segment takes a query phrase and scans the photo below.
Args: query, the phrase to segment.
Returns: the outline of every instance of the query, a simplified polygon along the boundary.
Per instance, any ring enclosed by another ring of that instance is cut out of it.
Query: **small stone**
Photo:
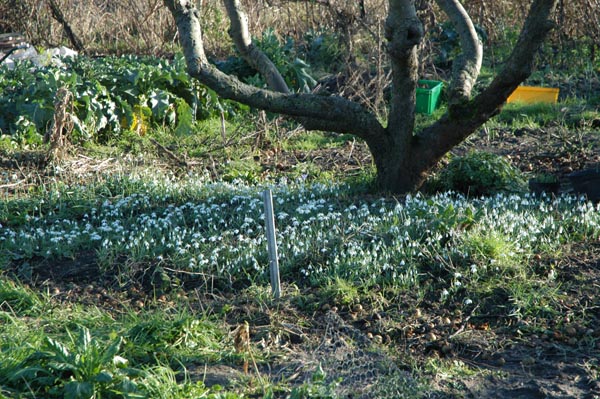
[[[570,337],[573,337],[577,335],[577,330],[576,328],[572,326],[569,326],[565,328],[565,334]]]
[[[360,304],[354,304],[352,308],[353,312],[359,313],[363,311],[363,306]]]
[[[501,357],[497,359],[496,364],[499,366],[504,366],[506,362],[506,360],[502,357]]]
[[[431,342],[437,340],[437,336],[432,332],[430,332],[425,335],[425,339]]]
[[[373,341],[377,344],[382,344],[383,340],[383,337],[380,335],[378,334],[373,336]]]

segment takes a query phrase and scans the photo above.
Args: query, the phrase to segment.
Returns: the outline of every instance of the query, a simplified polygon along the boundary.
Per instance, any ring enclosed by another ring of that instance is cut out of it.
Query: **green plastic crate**
[[[425,80],[419,80],[416,92],[416,112],[430,115],[434,112],[438,105],[443,83],[439,81]]]

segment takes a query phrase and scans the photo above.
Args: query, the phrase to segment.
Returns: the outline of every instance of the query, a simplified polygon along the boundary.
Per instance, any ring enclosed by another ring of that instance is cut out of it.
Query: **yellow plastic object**
[[[507,103],[515,102],[532,103],[556,103],[558,100],[559,88],[549,88],[530,86],[520,86],[507,98]]]

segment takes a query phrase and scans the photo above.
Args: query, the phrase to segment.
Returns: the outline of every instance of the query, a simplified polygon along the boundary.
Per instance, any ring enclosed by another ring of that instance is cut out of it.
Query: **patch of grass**
[[[353,140],[353,136],[349,135],[343,135],[331,133],[327,133],[315,131],[303,132],[302,134],[294,135],[283,143],[283,148],[289,150],[294,150],[309,151],[322,149],[339,147]]]
[[[172,368],[181,362],[214,362],[230,358],[229,349],[225,345],[225,335],[216,324],[193,315],[186,311],[179,311],[173,314],[162,310],[143,312],[142,314],[130,313],[124,321],[128,327],[124,334],[126,341],[124,350],[129,356],[145,363],[159,359],[163,362],[169,362]]]
[[[21,285],[5,278],[0,278],[0,311],[4,312],[8,315],[15,317],[35,316],[44,310],[44,302],[35,293]]]
[[[503,269],[510,269],[519,263],[520,259],[520,255],[518,251],[518,247],[515,243],[513,238],[507,235],[497,231],[485,231],[471,230],[464,235],[461,241],[464,249],[472,258],[475,262],[482,263],[488,262],[489,264]]]
[[[497,122],[505,124],[515,129],[523,128],[532,129],[536,129],[545,126],[551,122],[564,120],[564,112],[560,112],[563,105],[542,103],[535,103],[531,104],[521,103],[510,103],[505,106],[497,117]]]
[[[360,302],[360,296],[358,287],[352,283],[342,278],[336,277],[328,282],[326,286],[322,288],[320,296],[323,298],[325,303],[329,303],[338,306],[344,306],[348,307],[352,305]]]

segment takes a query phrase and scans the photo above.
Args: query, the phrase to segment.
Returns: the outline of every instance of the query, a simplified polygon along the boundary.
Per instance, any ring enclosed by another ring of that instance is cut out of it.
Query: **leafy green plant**
[[[347,56],[346,51],[341,43],[343,39],[340,36],[339,32],[325,30],[319,31],[310,30],[305,35],[303,40],[307,43],[302,50],[312,67],[328,71],[337,71],[346,66],[344,62]]]
[[[475,196],[486,195],[491,195],[502,191],[515,192],[523,191],[525,184],[525,180],[520,171],[509,163],[505,158],[491,153],[483,152],[471,152],[466,155],[453,158],[444,170],[440,173],[439,180],[441,187],[445,190],[451,190]]]
[[[65,68],[51,65],[35,68],[27,62],[18,63],[14,70],[0,68],[0,106],[3,110],[0,120],[0,133],[11,135],[13,140],[22,145],[39,145],[53,118],[55,95],[60,88],[65,88],[73,94],[73,112],[69,115],[74,125],[73,135],[70,140],[76,142],[94,141],[104,143],[115,141],[126,131],[133,131],[140,135],[146,134],[151,127],[166,126],[173,128],[177,134],[186,134],[193,130],[196,118],[205,118],[236,113],[236,107],[231,103],[219,99],[213,91],[199,84],[187,74],[181,56],[177,55],[172,61],[157,58],[129,56],[93,59],[82,56],[64,60]]]
[[[334,399],[339,397],[335,391],[337,384],[336,380],[328,383],[326,380],[326,374],[320,365],[319,365],[317,369],[312,375],[310,380],[297,387],[293,388],[289,396],[289,399],[313,399],[311,398],[320,399]]]
[[[16,372],[10,379],[16,384],[26,382],[31,389],[48,396],[75,399],[123,397],[121,398],[139,398],[143,397],[133,379],[141,372],[126,367],[128,361],[117,355],[120,350],[123,341],[121,337],[114,338],[107,344],[93,338],[88,328],[80,327],[77,338],[68,330],[69,344],[64,344],[54,338],[46,337],[43,347],[31,355],[24,363],[22,369]]]

